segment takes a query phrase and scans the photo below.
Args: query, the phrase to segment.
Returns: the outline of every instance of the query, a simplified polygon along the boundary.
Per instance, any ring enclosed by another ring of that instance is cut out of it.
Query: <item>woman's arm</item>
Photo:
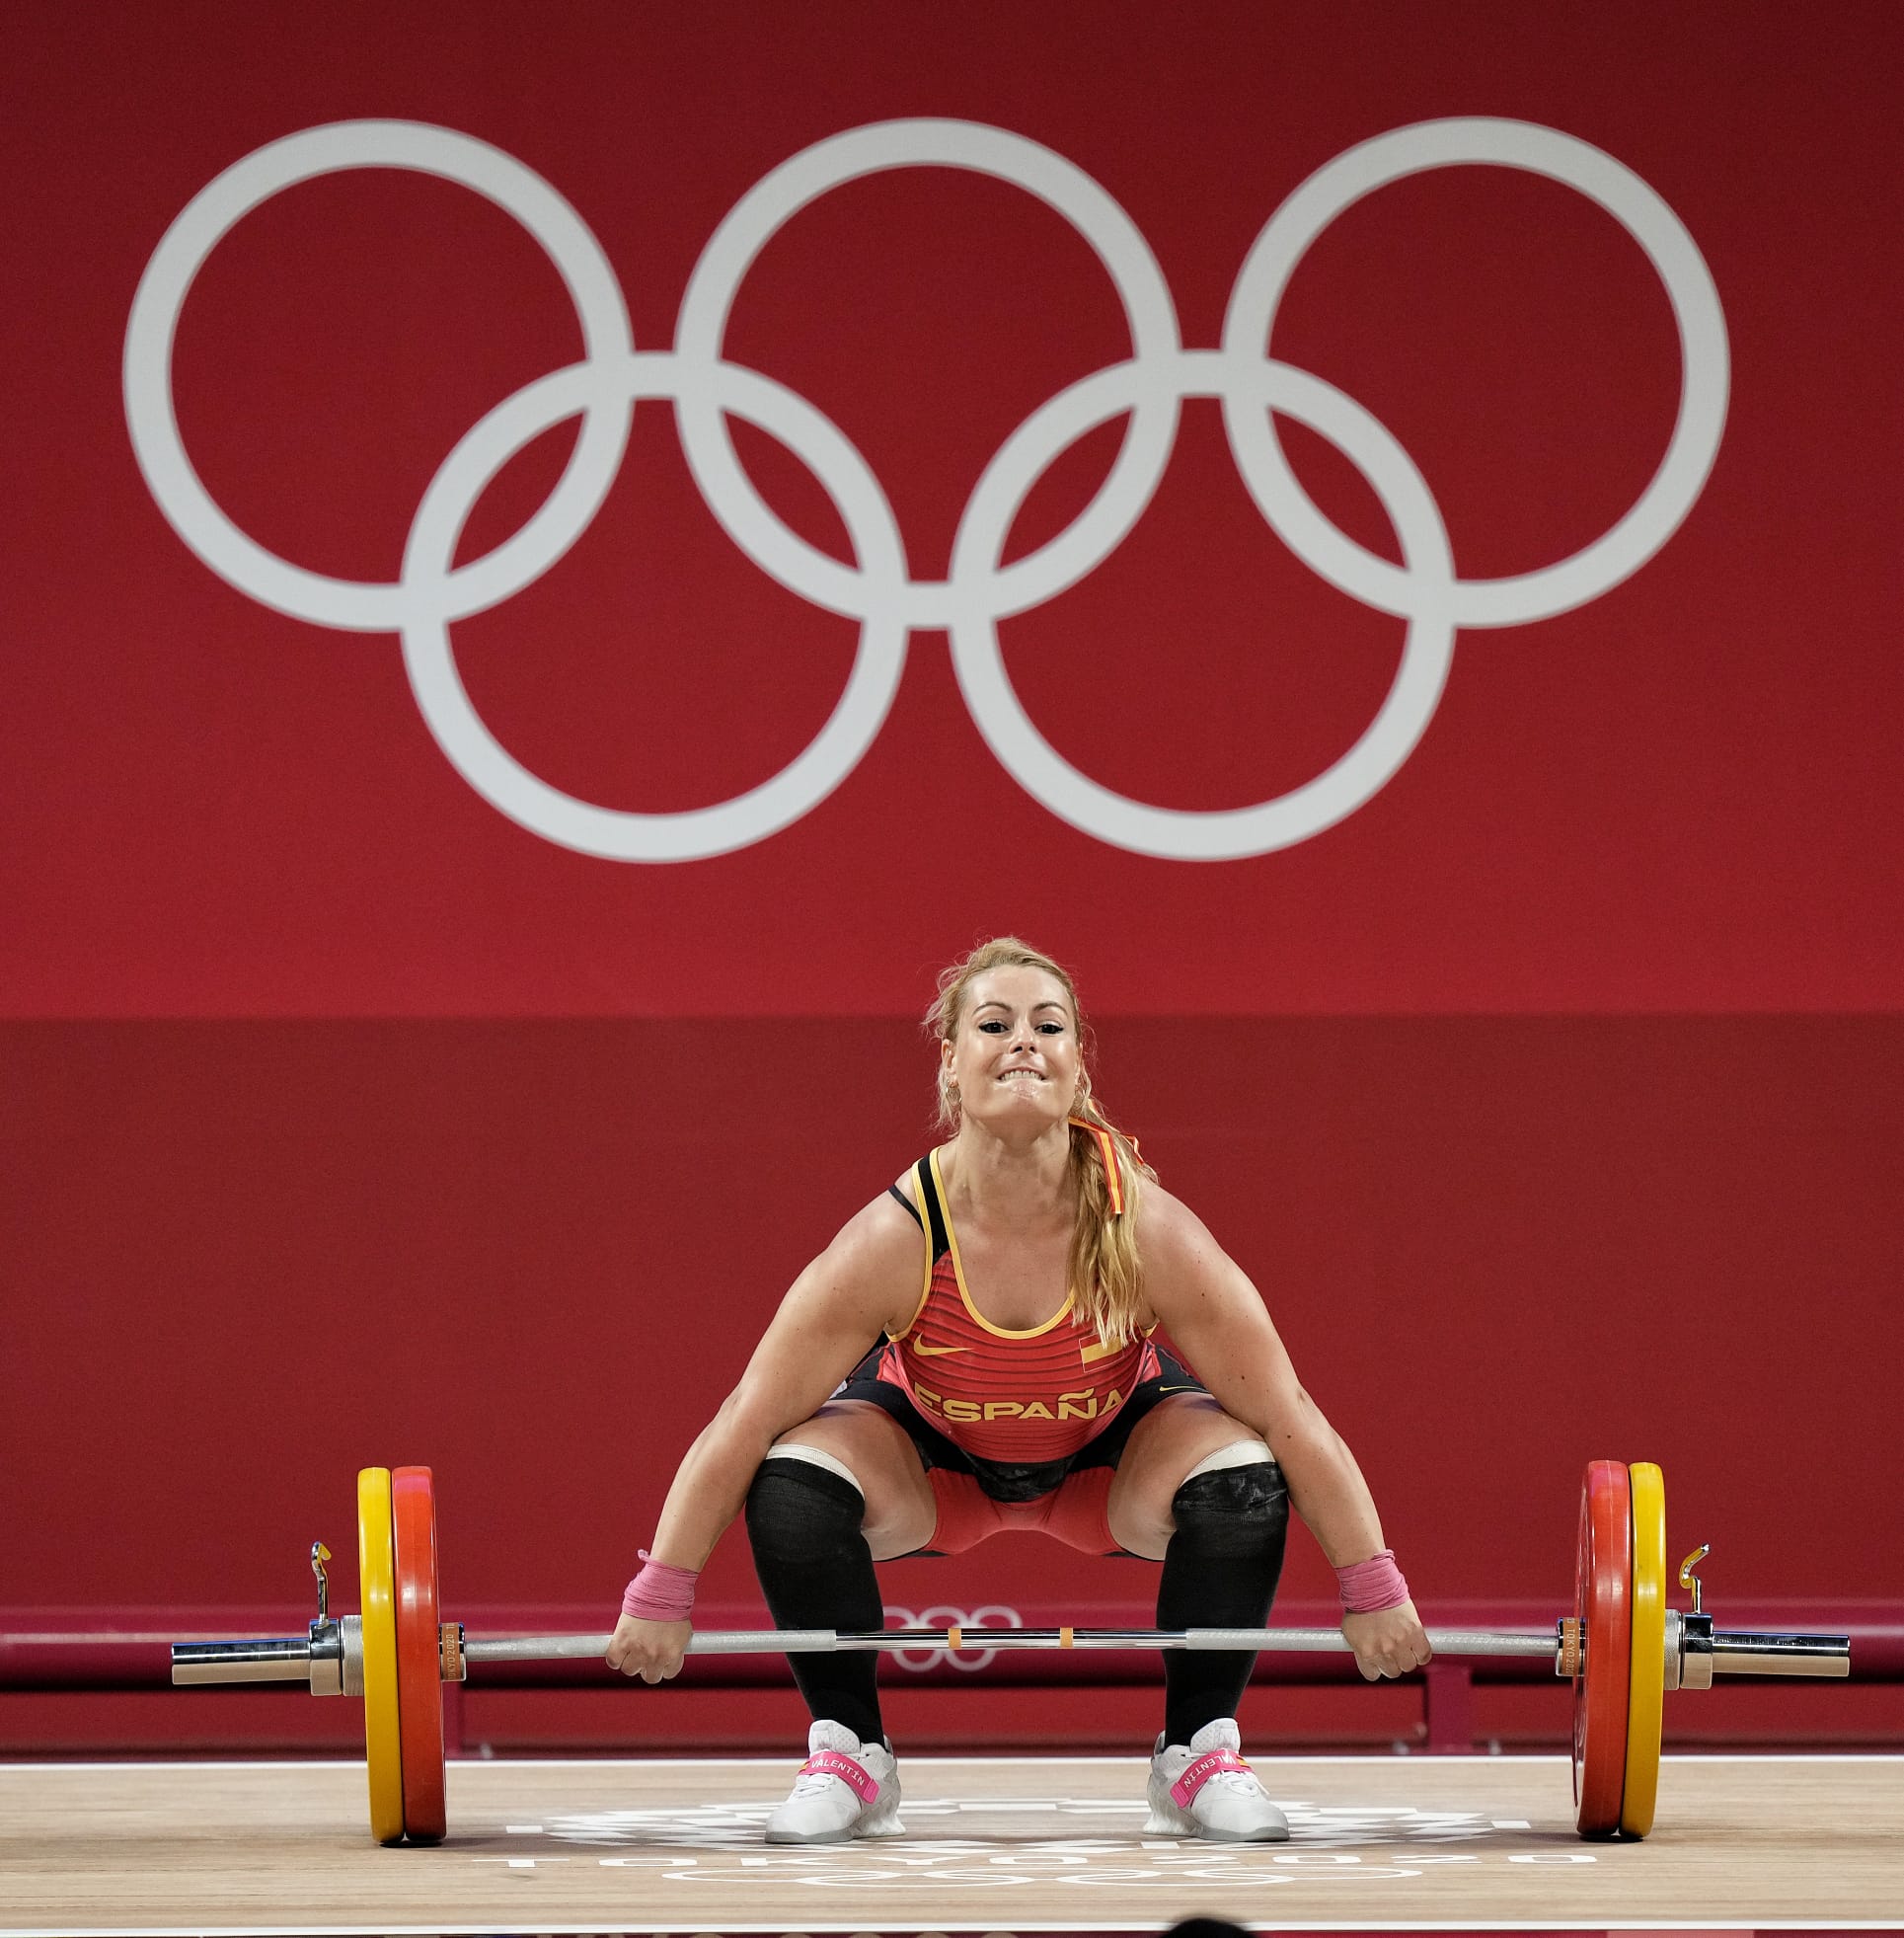
[[[737,1384],[685,1454],[663,1505],[651,1550],[656,1561],[697,1570],[704,1566],[721,1534],[738,1513],[761,1460],[778,1435],[812,1416],[883,1332],[902,1325],[916,1299],[921,1241],[917,1225],[887,1197],[859,1212],[790,1287]]]
[[[1259,1434],[1282,1469],[1293,1504],[1335,1569],[1377,1555],[1385,1546],[1375,1505],[1355,1458],[1300,1383],[1257,1290],[1189,1209],[1153,1184],[1144,1197],[1142,1243],[1147,1298],[1161,1323],[1228,1413]],[[1391,1610],[1344,1616],[1343,1627],[1365,1675],[1399,1674],[1428,1659],[1428,1647],[1410,1601]]]
[[[859,1212],[791,1286],[736,1385],[682,1458],[663,1505],[650,1552],[656,1562],[697,1571],[705,1565],[722,1533],[737,1515],[762,1460],[778,1436],[814,1414],[882,1332],[902,1326],[916,1301],[921,1242],[917,1225],[887,1197]],[[609,1663],[651,1681],[676,1672],[690,1628],[688,1622],[650,1622],[623,1616],[609,1650]]]

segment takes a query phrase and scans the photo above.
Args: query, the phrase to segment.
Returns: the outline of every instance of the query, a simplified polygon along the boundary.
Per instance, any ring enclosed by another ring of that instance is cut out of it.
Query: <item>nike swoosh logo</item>
[[[913,1343],[909,1350],[921,1357],[935,1357],[965,1352],[968,1349],[962,1346],[933,1346],[922,1343]]]

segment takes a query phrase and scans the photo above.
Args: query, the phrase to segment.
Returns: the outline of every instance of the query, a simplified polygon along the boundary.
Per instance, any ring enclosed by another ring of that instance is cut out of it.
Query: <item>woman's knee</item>
[[[852,1462],[852,1447],[830,1448],[825,1434],[809,1434],[807,1427],[790,1431],[775,1441],[762,1463],[763,1472],[771,1462],[799,1463],[832,1474],[856,1490],[864,1498],[866,1489],[861,1470],[867,1465],[863,1459],[857,1468]]]
[[[902,1427],[883,1409],[862,1403],[836,1403],[778,1438],[762,1465],[761,1474],[776,1467],[824,1491],[823,1475],[854,1490],[857,1523],[878,1559],[912,1551],[929,1539],[936,1511],[922,1460]]]
[[[862,1537],[867,1502],[856,1480],[836,1460],[811,1458],[816,1449],[776,1446],[758,1468],[746,1497],[744,1509],[747,1531],[756,1555],[803,1560],[836,1553]]]
[[[1221,1463],[1213,1457],[1195,1467],[1176,1490],[1171,1501],[1172,1532],[1188,1534],[1201,1551],[1210,1555],[1279,1552],[1287,1533],[1288,1490],[1280,1470],[1260,1441],[1238,1443],[1239,1457]],[[1252,1453],[1243,1450],[1253,1446],[1260,1451]]]
[[[1269,1448],[1257,1434],[1225,1412],[1210,1396],[1201,1393],[1166,1401],[1142,1426],[1120,1469],[1110,1502],[1111,1524],[1129,1551],[1159,1559],[1185,1512],[1194,1520],[1263,1511],[1280,1494],[1286,1518],[1286,1494]]]

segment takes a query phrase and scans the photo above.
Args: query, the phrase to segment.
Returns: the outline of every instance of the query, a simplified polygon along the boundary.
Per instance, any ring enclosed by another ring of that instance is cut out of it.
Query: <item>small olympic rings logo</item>
[[[1024,1622],[1018,1610],[1001,1604],[986,1604],[969,1612],[946,1605],[935,1605],[916,1615],[908,1608],[886,1605],[883,1612],[888,1625],[904,1629],[956,1627],[968,1632],[986,1627],[1023,1628]],[[994,1649],[951,1651],[939,1649],[893,1651],[890,1659],[908,1670],[922,1674],[944,1663],[960,1671],[977,1672],[989,1667],[999,1653]]]
[[[900,119],[849,129],[801,151],[760,180],[724,218],[690,275],[671,349],[637,351],[622,291],[595,236],[552,186],[505,152],[449,128],[370,119],[308,128],[256,150],[211,181],[175,219],[146,267],[129,315],[122,373],[130,439],[150,491],[179,535],[214,574],[267,607],[338,630],[399,633],[415,699],[439,746],[472,787],[516,823],[568,848],[618,861],[682,862],[749,847],[799,820],[844,781],[878,734],[896,691],[913,629],[946,630],[963,700],[998,760],[1047,810],[1108,844],[1153,857],[1212,861],[1263,854],[1309,839],[1365,805],[1400,769],[1423,735],[1445,684],[1457,628],[1522,625],[1588,603],[1636,572],[1665,543],[1698,499],[1717,452],[1727,409],[1730,349],[1709,266],[1678,216],[1641,178],[1591,144],[1536,123],[1477,116],[1393,129],[1342,152],[1296,189],[1257,235],[1231,290],[1219,349],[1184,349],[1163,270],[1126,212],[1093,178],[1047,147],[995,126],[949,119]],[[486,415],[453,448],[422,495],[394,584],[338,579],[302,569],[257,544],[212,501],[188,457],[171,396],[173,340],[184,298],[212,248],[243,216],[285,189],[331,172],[375,167],[415,170],[469,187],[517,218],[551,258],[575,305],[584,345],[582,360],[534,381]],[[1468,163],[1525,170],[1575,189],[1626,227],[1662,280],[1677,325],[1682,363],[1680,406],[1662,462],[1634,504],[1599,538],[1561,562],[1507,578],[1461,579],[1437,504],[1416,466],[1376,418],[1334,386],[1265,353],[1284,289],[1306,250],[1340,212],[1375,190],[1420,172]],[[1131,356],[1069,385],[1023,422],[988,462],[960,516],[945,581],[914,579],[889,499],[862,455],[830,420],[793,390],[724,356],[725,324],[747,270],[779,227],[813,198],[869,174],[923,165],[976,171],[1033,194],[1075,226],[1113,281],[1130,331]],[[789,591],[861,627],[852,675],[818,736],[785,768],[748,792],[711,807],[664,814],[615,811],[567,795],[517,763],[480,719],[458,675],[449,626],[509,598],[545,574],[586,529],[617,475],[637,399],[671,399],[691,474],[730,540]],[[1024,710],[1003,664],[998,622],[1053,600],[1104,563],[1141,517],[1171,455],[1182,401],[1219,399],[1234,459],[1262,517],[1314,572],[1355,599],[1408,622],[1401,664],[1375,719],[1330,768],[1283,795],[1232,811],[1186,812],[1136,802],[1094,781],[1055,750]],[[1369,480],[1397,533],[1403,564],[1370,553],[1324,517],[1293,476],[1271,415],[1292,417],[1337,446]],[[488,554],[457,567],[456,544],[470,511],[501,466],[546,428],[579,416],[582,429],[560,483],[523,528]],[[834,499],[855,562],[834,561],[788,528],[748,481],[727,431],[729,415],[757,425],[800,458]],[[1004,544],[1026,497],[1057,456],[1098,426],[1127,415],[1130,427],[1103,488],[1070,525],[1032,553],[1004,565]]]

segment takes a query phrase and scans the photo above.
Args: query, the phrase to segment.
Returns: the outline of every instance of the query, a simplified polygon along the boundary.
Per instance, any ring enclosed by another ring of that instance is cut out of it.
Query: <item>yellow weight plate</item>
[[[371,1829],[379,1843],[394,1844],[405,1835],[394,1586],[395,1581],[391,1474],[386,1467],[361,1469],[358,1476],[358,1513],[362,1667],[366,1751]]]
[[[1630,1464],[1633,1539],[1632,1642],[1626,1775],[1620,1820],[1622,1833],[1642,1838],[1653,1825],[1660,1758],[1666,1600],[1666,1543],[1662,1470],[1654,1463],[1643,1462]]]

